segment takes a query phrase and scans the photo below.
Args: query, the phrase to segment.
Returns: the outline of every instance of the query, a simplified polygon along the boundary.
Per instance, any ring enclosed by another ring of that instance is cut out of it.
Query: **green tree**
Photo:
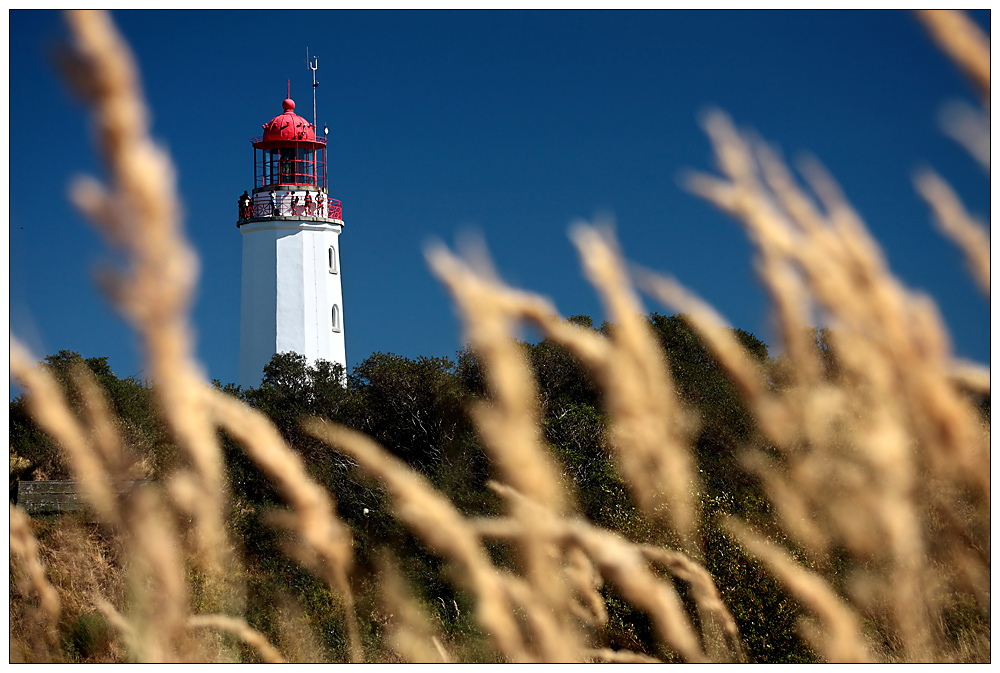
[[[473,430],[465,408],[466,400],[452,361],[446,358],[432,357],[407,358],[389,353],[375,353],[355,367],[350,379],[350,387],[355,397],[349,424],[374,438],[388,450],[411,465],[426,470],[440,461],[446,448]]]
[[[310,365],[304,355],[289,352],[274,355],[269,363],[263,368],[263,378],[259,387],[242,391],[242,397],[247,403],[265,413],[275,424],[287,441],[297,446],[305,436],[300,427],[303,418],[313,416],[339,421],[350,396],[346,386],[346,373],[343,365],[322,360]]]
[[[343,365],[320,360],[311,365],[302,354],[287,352],[274,355],[263,371],[263,378],[259,387],[245,390],[229,388],[230,392],[242,398],[246,403],[264,413],[274,424],[287,443],[300,454],[310,474],[319,481],[332,487],[342,482],[350,463],[332,452],[329,448],[303,431],[302,421],[310,417],[318,417],[337,422],[344,422],[351,395],[346,386],[346,377]],[[271,483],[246,456],[243,449],[225,435],[223,445],[234,493],[250,502],[260,504],[275,502],[277,496]]]
[[[63,350],[47,357],[40,363],[53,377],[62,389],[72,412],[78,416],[82,415],[84,402],[76,381],[82,371],[91,374],[105,395],[124,445],[136,464],[136,477],[155,477],[175,454],[164,425],[157,416],[152,388],[147,381],[135,376],[120,378],[111,370],[106,357],[83,358],[78,352]],[[67,480],[71,478],[69,465],[55,442],[39,429],[28,413],[28,393],[22,393],[10,403],[11,481],[39,479]]]
[[[601,391],[594,383],[585,367],[564,347],[547,339],[543,340],[536,344],[525,344],[529,363],[532,369],[539,387],[540,403],[544,414],[551,408],[556,413],[567,405],[582,404],[598,408],[602,403]],[[587,316],[578,315],[570,317],[568,321],[592,330],[592,320]]]

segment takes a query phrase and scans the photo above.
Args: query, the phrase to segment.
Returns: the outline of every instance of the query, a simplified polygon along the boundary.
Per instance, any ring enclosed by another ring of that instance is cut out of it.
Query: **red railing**
[[[249,205],[245,207],[240,204],[238,216],[239,221],[255,218],[284,217],[306,217],[342,220],[342,204],[340,200],[325,197],[312,192],[297,193],[293,192],[284,192],[276,195],[273,204],[269,193],[260,193],[254,194]],[[309,194],[309,201],[304,197]]]
[[[327,139],[325,136],[315,136],[315,142],[319,144],[326,145]],[[259,143],[263,142],[263,137],[255,137],[251,140],[251,144],[255,145]],[[314,141],[303,141],[308,143],[312,143]]]

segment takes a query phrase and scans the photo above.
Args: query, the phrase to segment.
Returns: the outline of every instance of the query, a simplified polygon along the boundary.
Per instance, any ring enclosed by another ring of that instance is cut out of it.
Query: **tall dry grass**
[[[609,338],[565,321],[544,298],[512,288],[441,246],[428,251],[429,264],[456,300],[469,342],[482,359],[490,394],[470,410],[495,471],[502,516],[468,518],[425,478],[360,433],[314,419],[306,429],[386,487],[396,519],[446,563],[449,579],[475,599],[475,621],[497,661],[650,661],[649,655],[601,645],[609,611],[600,587],[610,585],[649,620],[666,656],[681,661],[745,661],[738,625],[704,563],[703,493],[690,443],[699,420],[681,405],[634,285],[686,316],[733,380],[760,428],[761,440],[745,447],[742,465],[764,483],[777,519],[771,529],[731,518],[723,524],[728,536],[767,568],[803,608],[799,631],[820,658],[832,661],[989,660],[990,536],[989,430],[968,401],[966,391],[989,392],[989,369],[953,358],[944,326],[931,300],[909,291],[891,274],[877,245],[832,179],[814,162],[801,167],[806,186],[763,144],[740,132],[719,112],[704,119],[718,162],[718,175],[691,175],[689,188],[742,223],[755,247],[757,271],[770,296],[784,354],[778,371],[753,363],[715,312],[676,282],[627,265],[607,231],[581,223],[572,234],[586,272],[614,325]],[[10,372],[26,390],[35,422],[63,448],[82,493],[117,546],[93,541],[41,549],[24,514],[11,508],[11,657],[31,661],[60,660],[60,615],[70,603],[105,615],[122,659],[141,661],[233,661],[249,655],[272,663],[290,658],[246,621],[239,555],[225,527],[228,495],[217,430],[229,432],[286,499],[289,509],[272,521],[298,540],[288,553],[330,587],[346,625],[348,658],[453,661],[465,650],[439,629],[409,591],[390,557],[376,567],[390,634],[378,648],[362,642],[352,581],[357,579],[351,530],[337,515],[334,496],[312,481],[299,458],[264,416],[207,385],[192,353],[188,311],[197,265],[180,227],[172,165],[150,138],[135,63],[106,13],[70,12],[66,18],[74,39],[66,76],[89,104],[109,184],[86,178],[73,185],[73,200],[128,260],[127,270],[104,284],[141,338],[163,417],[186,458],[158,483],[129,488],[133,467],[100,390],[83,370],[75,376],[85,413],[74,415],[59,385],[12,339]],[[608,439],[634,502],[664,536],[660,547],[634,543],[575,514],[574,494],[542,436],[535,382],[512,334],[525,321],[576,355],[602,389],[610,422]],[[945,232],[966,252],[974,277],[989,291],[988,233],[965,210],[943,179],[928,173],[917,185]],[[932,33],[988,97],[988,43],[961,14],[924,14]],[[814,346],[809,317],[819,312],[829,327],[838,366],[830,372]],[[945,631],[946,616],[957,607],[974,613],[976,628],[956,636]],[[514,550],[513,566],[495,565],[486,545],[498,541]],[[117,572],[94,576],[93,557],[115,553]]]

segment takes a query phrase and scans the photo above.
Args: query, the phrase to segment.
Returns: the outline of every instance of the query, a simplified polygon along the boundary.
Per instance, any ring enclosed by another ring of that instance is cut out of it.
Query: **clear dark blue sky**
[[[929,164],[951,181],[973,211],[989,219],[990,180],[938,127],[938,112],[949,99],[974,100],[971,89],[910,14],[891,12],[304,12],[123,11],[112,14],[138,56],[156,138],[167,146],[177,166],[187,234],[200,256],[202,269],[194,316],[200,357],[209,376],[229,383],[237,379],[241,243],[235,224],[236,196],[253,185],[251,140],[281,108],[287,79],[303,116],[311,116],[310,73],[305,64],[305,47],[319,57],[318,122],[330,126],[331,196],[342,199],[347,227],[341,239],[349,367],[379,350],[402,354],[452,356],[461,346],[461,330],[448,297],[427,269],[421,250],[430,239],[452,243],[463,230],[481,231],[502,276],[512,284],[550,296],[564,315],[584,313],[603,320],[597,297],[584,279],[566,232],[571,221],[610,212],[628,258],[672,275],[715,305],[734,324],[774,344],[763,296],[754,279],[750,248],[739,226],[677,186],[682,170],[713,168],[709,143],[697,124],[698,112],[715,105],[781,147],[789,158],[810,151],[832,171],[885,250],[892,267],[905,283],[936,298],[961,356],[989,363],[989,303],[970,281],[958,252],[936,230],[912,186],[913,169]],[[112,257],[65,197],[72,175],[98,171],[88,121],[53,70],[51,52],[64,36],[60,15],[47,11],[10,11],[10,328],[39,356],[65,349],[107,357],[118,375],[139,374],[143,368],[134,337],[93,284],[94,271]],[[987,27],[989,12],[975,16]]]

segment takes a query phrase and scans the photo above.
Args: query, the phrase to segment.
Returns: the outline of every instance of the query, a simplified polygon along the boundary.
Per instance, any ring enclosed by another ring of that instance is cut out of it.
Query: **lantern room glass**
[[[255,186],[260,187],[284,185],[305,185],[326,188],[325,160],[325,146],[292,146],[261,149],[255,147]]]

